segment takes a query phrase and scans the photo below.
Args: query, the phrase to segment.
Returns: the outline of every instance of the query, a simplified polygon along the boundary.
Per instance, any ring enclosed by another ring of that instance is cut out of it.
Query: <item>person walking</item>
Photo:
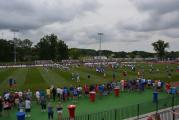
[[[49,101],[50,101],[51,93],[51,92],[50,88],[48,88],[46,89],[46,93],[48,100]]]
[[[49,103],[48,106],[48,120],[53,120],[53,116],[54,112],[53,111],[53,107],[51,103]]]
[[[45,112],[46,110],[46,97],[45,96],[41,96],[40,99],[41,108],[41,112]]]
[[[29,98],[28,97],[25,101],[25,107],[26,117],[30,117],[31,107],[31,102]]]
[[[35,94],[38,105],[40,102],[40,93],[38,89]]]
[[[57,92],[55,87],[53,87],[52,92],[54,102],[55,101],[56,95]]]
[[[57,111],[57,116],[58,120],[62,120],[62,112],[63,108],[61,103],[60,101],[57,105],[56,109]]]
[[[1,96],[0,97],[0,118],[2,116],[3,108],[3,100]]]

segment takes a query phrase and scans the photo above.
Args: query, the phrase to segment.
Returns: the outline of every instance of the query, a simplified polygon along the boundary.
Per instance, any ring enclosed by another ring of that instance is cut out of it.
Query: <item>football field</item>
[[[94,84],[105,83],[113,80],[113,74],[115,74],[115,80],[120,80],[124,79],[128,80],[132,80],[137,78],[137,72],[142,70],[143,68],[144,74],[144,78],[147,79],[166,81],[171,81],[169,82],[178,81],[179,75],[178,71],[177,73],[176,71],[177,65],[171,64],[170,65],[164,64],[155,64],[153,65],[154,71],[152,73],[148,73],[150,68],[148,64],[137,64],[136,67],[136,71],[132,71],[129,67],[113,69],[109,67],[105,69],[106,77],[104,77],[104,75],[105,74],[96,72],[96,68],[90,68],[82,66],[81,66],[77,68],[71,68],[68,70],[63,70],[56,68],[45,68],[41,67],[21,68],[6,68],[0,69],[0,86],[1,92],[7,89],[9,89],[8,81],[11,77],[12,78],[16,80],[16,89],[24,90],[25,89],[30,89],[33,91],[37,89],[45,89],[50,86],[53,85],[56,87],[62,87],[66,86],[68,87],[71,85],[76,86],[80,85],[89,84],[87,85]],[[72,80],[72,73],[78,73],[80,77],[80,82],[76,82],[75,80]],[[127,75],[125,78],[122,74],[123,71],[127,71]],[[172,77],[168,77],[168,71],[170,71]],[[159,71],[154,70],[158,68]]]
[[[137,72],[143,69],[144,73],[144,78],[148,79],[165,81],[166,82],[171,82],[178,81],[179,76],[179,72],[175,72],[178,65],[172,64],[153,64],[154,72],[150,73],[149,71],[150,69],[149,64],[136,64],[136,70],[134,71],[127,67],[113,69],[109,67],[105,69],[106,76],[104,78],[104,74],[96,72],[96,68],[89,68],[84,66],[76,67],[72,67],[68,70],[63,70],[56,68],[31,67],[27,68],[6,68],[0,69],[0,91],[2,92],[9,89],[14,90],[24,90],[31,89],[33,92],[38,89],[45,89],[53,85],[56,87],[62,87],[66,86],[68,87],[71,85],[75,86],[87,84],[96,84],[105,83],[113,81],[113,76],[115,73],[115,79],[116,81],[124,79],[128,80],[132,80],[137,78]],[[81,96],[77,101],[71,100],[63,103],[64,110],[63,111],[63,116],[68,116],[68,111],[66,106],[70,104],[76,104],[77,106],[76,111],[76,115],[80,115],[98,112],[118,108],[134,105],[136,107],[129,107],[129,109],[124,109],[125,114],[130,116],[137,115],[134,112],[138,103],[142,103],[144,109],[148,108],[146,112],[150,112],[155,110],[155,106],[152,107],[153,103],[152,104],[153,89],[146,89],[143,93],[137,92],[122,92],[119,97],[115,97],[113,93],[109,95],[100,97],[98,95],[95,103],[90,103],[88,96]],[[31,115],[33,120],[39,120],[40,116],[42,118],[40,120],[47,120],[47,113],[42,113],[40,110],[40,106],[34,100],[32,106]],[[10,114],[1,118],[3,120],[15,120],[17,109],[13,108],[10,112]],[[7,81],[11,78],[15,79],[17,84],[15,88],[10,88]],[[76,82],[75,80],[72,80],[72,73],[78,73],[80,76],[80,82]],[[162,92],[158,94],[160,99],[167,98],[172,97],[164,92]],[[123,71],[127,71],[127,75],[125,78],[122,74]],[[167,76],[169,71],[171,72],[171,77]],[[52,102],[55,108],[57,101],[55,102]],[[171,103],[170,101],[165,101],[167,105]],[[55,118],[57,117],[55,112]]]

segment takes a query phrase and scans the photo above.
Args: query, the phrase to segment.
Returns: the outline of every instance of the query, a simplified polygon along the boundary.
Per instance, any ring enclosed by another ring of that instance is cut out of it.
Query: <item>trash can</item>
[[[119,87],[115,87],[114,90],[115,96],[119,96]]]
[[[158,102],[158,92],[154,92],[153,95],[153,102]]]
[[[90,101],[93,102],[95,101],[96,93],[97,92],[92,91],[90,93],[89,91],[90,97]]]
[[[170,92],[172,94],[176,94],[176,87],[171,87]]]
[[[25,120],[25,112],[17,112],[16,114],[17,120]]]
[[[154,119],[150,116],[146,119],[148,120],[152,120]]]
[[[70,120],[74,120],[75,116],[75,111],[76,105],[68,105],[67,108],[68,108]]]

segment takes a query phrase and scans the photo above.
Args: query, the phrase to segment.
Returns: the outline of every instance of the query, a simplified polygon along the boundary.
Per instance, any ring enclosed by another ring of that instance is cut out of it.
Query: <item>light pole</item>
[[[103,34],[104,33],[98,33],[99,39],[99,43],[100,41],[99,46],[99,58],[101,62],[101,41]]]
[[[2,39],[4,39],[3,35],[4,37],[4,33],[3,32],[1,33]]]
[[[20,32],[19,31],[18,29],[11,29],[11,30],[13,33],[14,45],[14,64],[16,64],[16,32]]]

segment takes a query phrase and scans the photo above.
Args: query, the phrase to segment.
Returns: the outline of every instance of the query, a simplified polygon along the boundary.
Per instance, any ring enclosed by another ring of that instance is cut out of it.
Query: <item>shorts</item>
[[[62,111],[60,110],[58,111],[57,112],[57,113],[61,113],[62,115]]]
[[[30,112],[32,110],[30,109],[25,109],[25,112]]]
[[[4,108],[4,110],[10,110],[11,108],[12,107],[8,107]]]

